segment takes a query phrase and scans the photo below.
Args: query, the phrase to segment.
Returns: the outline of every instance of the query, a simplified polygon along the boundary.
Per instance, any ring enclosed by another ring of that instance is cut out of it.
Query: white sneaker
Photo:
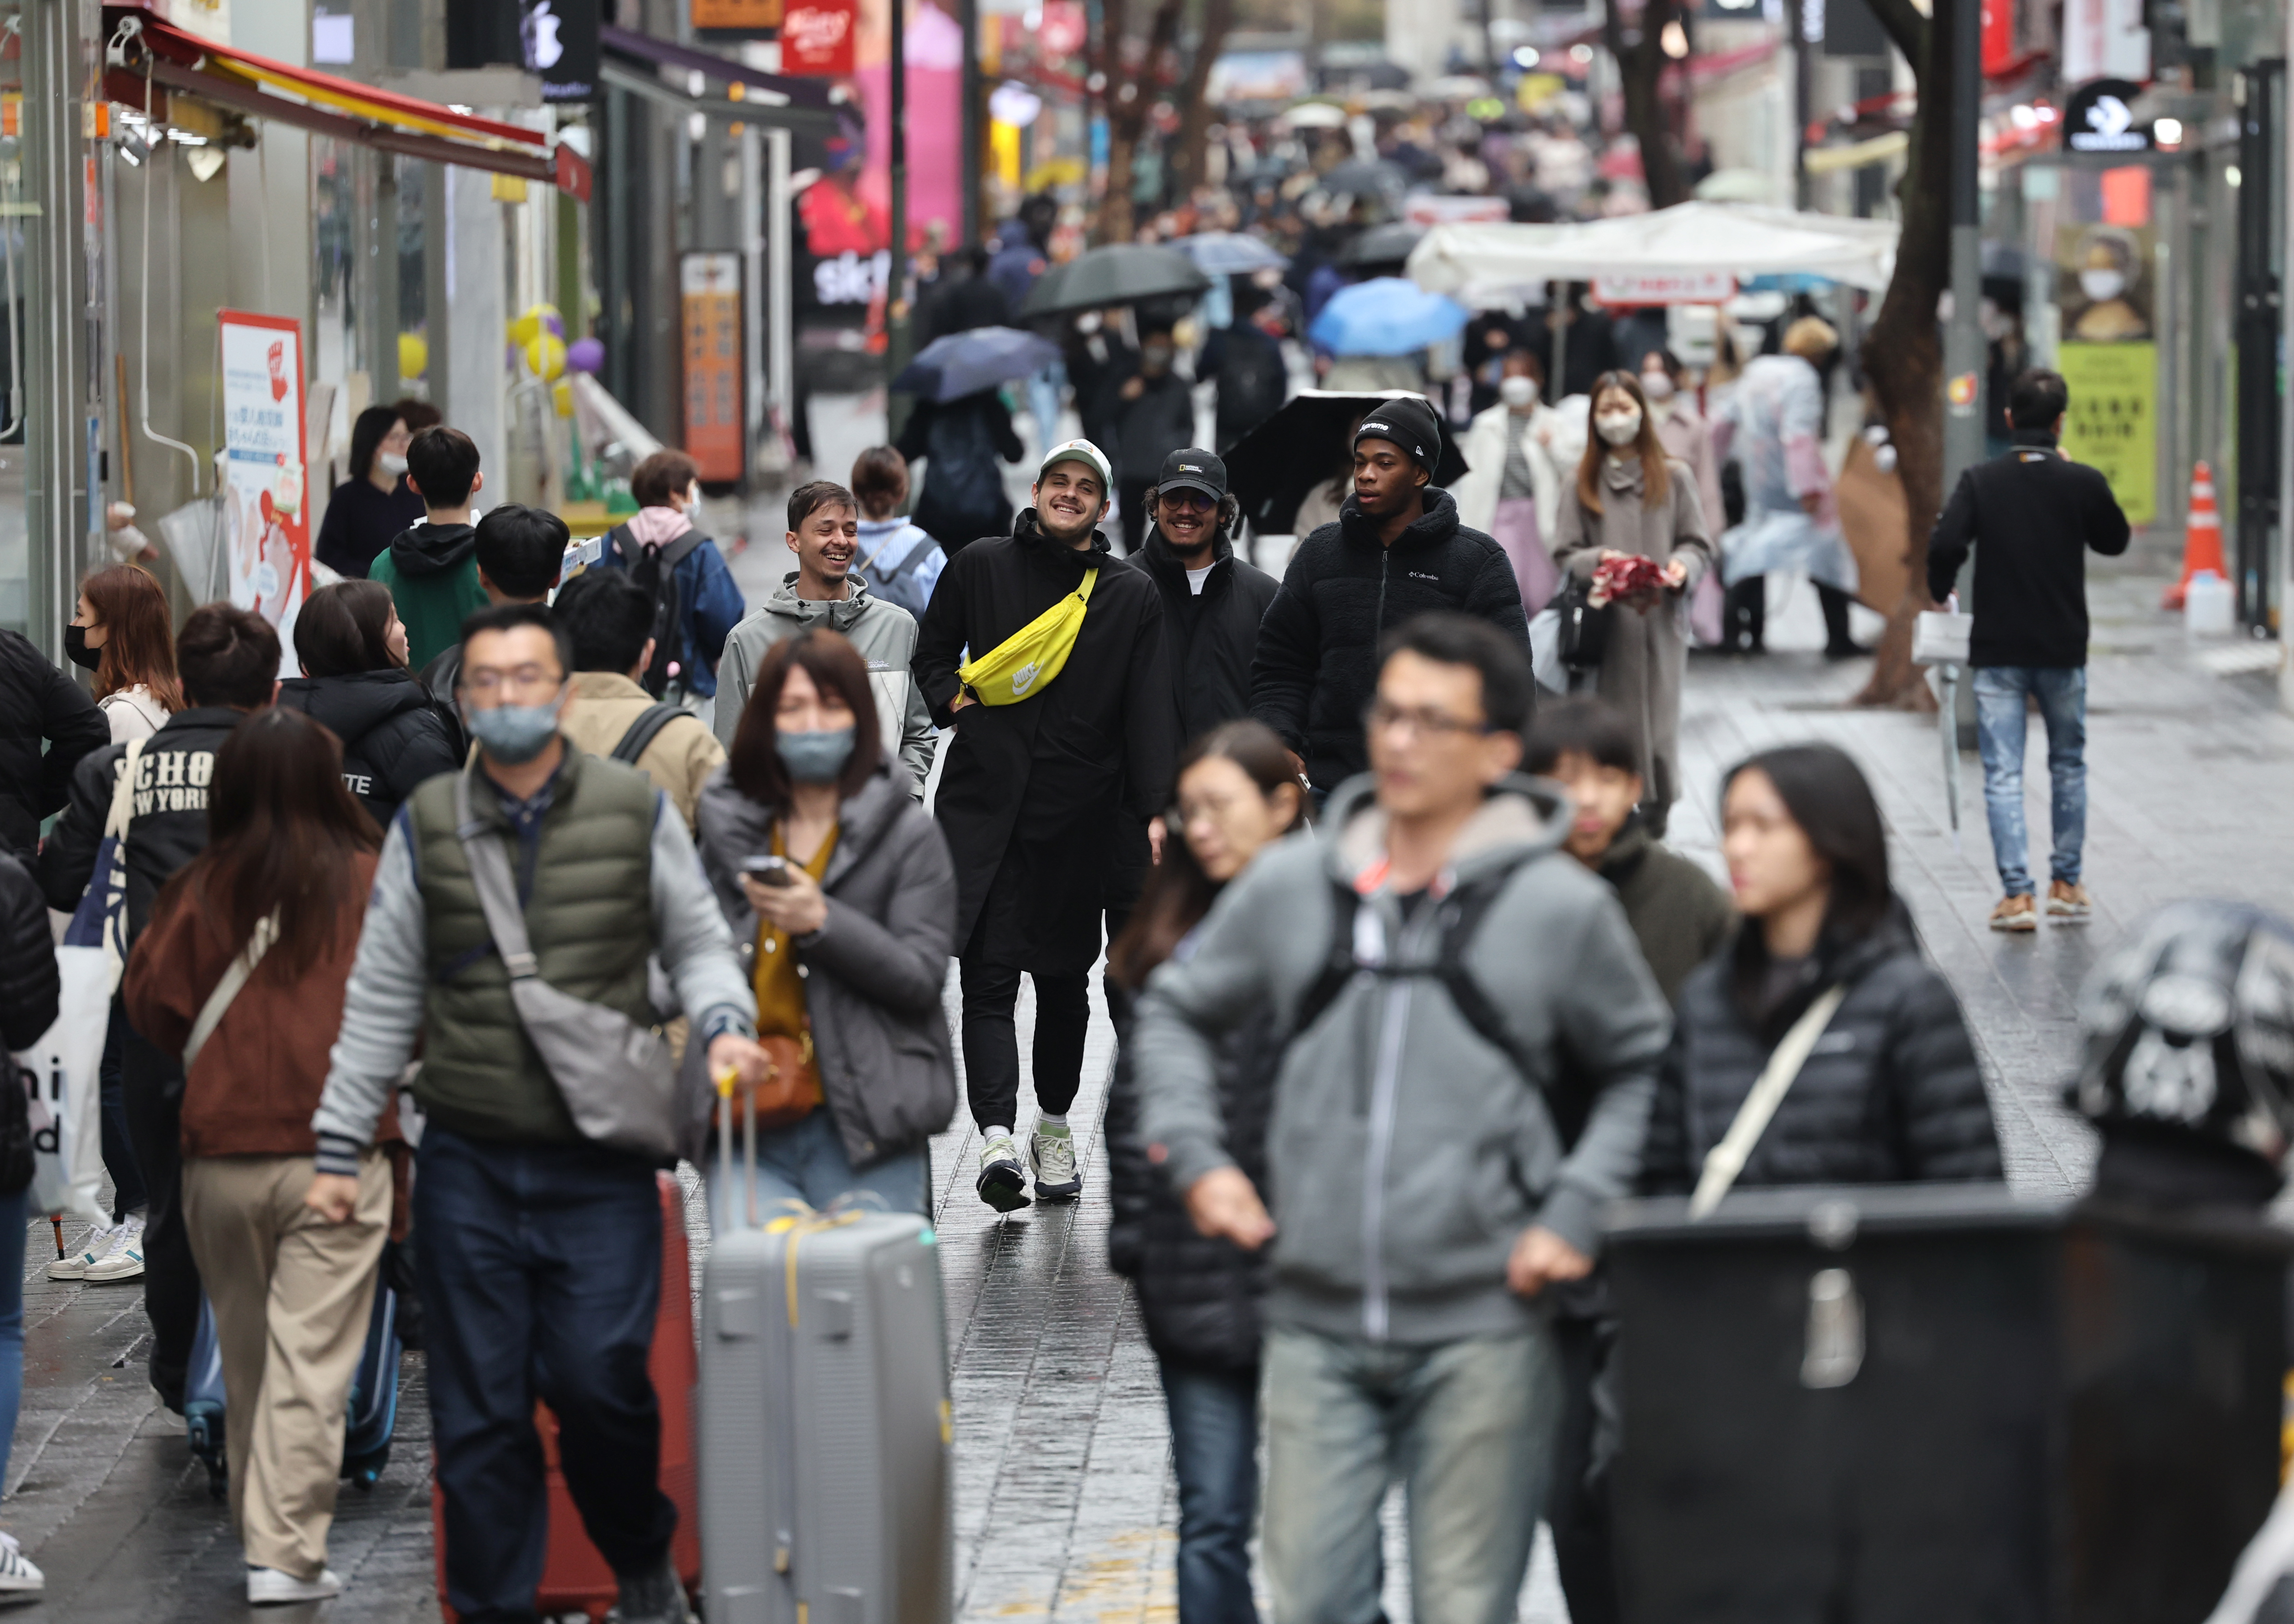
[[[1076,1158],[1072,1135],[1066,1126],[1039,1123],[1029,1138],[1029,1159],[1035,1179],[1035,1194],[1038,1200],[1056,1203],[1074,1200],[1082,1193],[1083,1182]]]
[[[87,1283],[113,1283],[142,1278],[145,1271],[142,1247],[145,1221],[142,1214],[131,1214],[121,1226],[112,1231],[107,1250],[88,1265],[83,1277]]]
[[[0,1531],[0,1594],[16,1596],[38,1594],[44,1590],[45,1581],[41,1570],[22,1555],[17,1539],[12,1534]]]
[[[279,1570],[250,1565],[247,1571],[248,1601],[252,1606],[321,1601],[338,1596],[344,1587],[341,1579],[330,1570],[325,1570],[314,1579],[302,1579]]]
[[[75,1281],[84,1279],[89,1268],[110,1250],[112,1238],[118,1231],[109,1225],[98,1225],[92,1229],[81,1252],[53,1261],[46,1265],[45,1272],[48,1279],[59,1281]]]
[[[1030,1203],[1025,1192],[1025,1178],[1016,1144],[1009,1134],[997,1134],[982,1144],[976,1189],[983,1201],[1002,1214],[1028,1206]]]

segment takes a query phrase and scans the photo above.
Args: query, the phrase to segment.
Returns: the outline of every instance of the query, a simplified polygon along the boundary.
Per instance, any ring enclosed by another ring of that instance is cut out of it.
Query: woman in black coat
[[[1120,1044],[1104,1123],[1113,1211],[1108,1242],[1110,1267],[1132,1278],[1167,1394],[1181,1506],[1176,1595],[1181,1624],[1241,1624],[1255,1619],[1248,1547],[1257,1515],[1257,1407],[1265,1258],[1200,1232],[1137,1133],[1138,1092],[1127,1043]],[[1247,719],[1217,727],[1191,746],[1178,771],[1177,808],[1163,855],[1128,924],[1110,950],[1110,973],[1135,991],[1159,962],[1188,954],[1191,934],[1217,895],[1264,847],[1304,823],[1304,799],[1278,735]],[[1249,1191],[1264,1187],[1265,1133],[1283,1035],[1266,1011],[1222,1042],[1217,1076],[1228,1146]]]
[[[387,588],[370,581],[347,581],[313,592],[296,617],[292,638],[305,677],[281,682],[276,702],[282,707],[305,711],[333,731],[342,742],[344,781],[378,824],[386,829],[403,800],[425,779],[462,765],[458,727],[407,666],[408,641]]]
[[[1838,987],[1845,993],[1734,1181],[1737,1187],[2002,1179],[2002,1163],[1991,1110],[1963,1017],[1948,985],[1923,958],[1908,915],[1889,886],[1884,831],[1867,783],[1845,753],[1811,744],[1770,751],[1738,765],[1723,787],[1723,849],[1744,922],[1721,950],[1683,984],[1674,1040],[1661,1075],[1644,1156],[1644,1184],[1654,1192],[1688,1192],[1730,1127],[1777,1045],[1818,1000]]]

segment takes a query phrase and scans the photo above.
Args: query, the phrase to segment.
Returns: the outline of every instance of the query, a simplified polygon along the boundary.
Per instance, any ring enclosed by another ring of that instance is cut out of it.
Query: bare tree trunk
[[[1236,0],[1204,0],[1199,40],[1189,71],[1179,91],[1181,122],[1175,145],[1175,166],[1183,199],[1205,180],[1208,136],[1212,110],[1207,98],[1208,77],[1235,20]]]
[[[1688,199],[1681,166],[1665,116],[1661,92],[1661,78],[1669,61],[1663,51],[1663,33],[1667,23],[1676,20],[1675,0],[1644,0],[1636,21],[1630,24],[1623,13],[1623,0],[1607,0],[1604,39],[1619,69],[1625,126],[1639,144],[1650,206],[1654,209],[1667,207]]]
[[[1855,703],[1918,710],[1933,709],[1933,696],[1910,655],[1915,618],[1932,605],[1926,584],[1928,539],[1943,501],[1942,345],[1936,315],[1939,299],[1949,284],[1949,177],[1954,117],[1951,54],[1956,5],[1937,4],[1931,21],[1908,0],[1872,0],[1875,13],[1913,69],[1917,93],[1906,169],[1898,187],[1902,224],[1890,286],[1862,346],[1862,364],[1888,426],[1907,501],[1906,588],[1879,646],[1871,678]]]
[[[1183,0],[1159,0],[1152,20],[1146,50],[1135,75],[1125,62],[1122,0],[1107,0],[1102,8],[1105,31],[1101,68],[1105,78],[1110,143],[1107,183],[1100,216],[1100,240],[1103,243],[1129,242],[1135,233],[1134,199],[1134,159],[1159,85],[1161,67],[1175,43]]]

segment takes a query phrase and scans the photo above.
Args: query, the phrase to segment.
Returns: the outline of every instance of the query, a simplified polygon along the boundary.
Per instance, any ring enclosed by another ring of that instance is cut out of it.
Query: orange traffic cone
[[[2197,572],[2207,570],[2227,581],[2228,577],[2214,485],[2209,465],[2202,460],[2194,464],[2186,532],[2184,564],[2180,581],[2162,596],[2162,607],[2178,611],[2183,607],[2189,582]]]

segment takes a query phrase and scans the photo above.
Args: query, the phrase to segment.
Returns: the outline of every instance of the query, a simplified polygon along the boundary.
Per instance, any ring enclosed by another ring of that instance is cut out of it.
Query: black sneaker
[[[1026,1179],[1016,1143],[1009,1134],[1001,1134],[985,1141],[980,1150],[980,1168],[975,1186],[982,1200],[1000,1213],[1007,1213],[1029,1206],[1032,1203],[1025,1191]]]

